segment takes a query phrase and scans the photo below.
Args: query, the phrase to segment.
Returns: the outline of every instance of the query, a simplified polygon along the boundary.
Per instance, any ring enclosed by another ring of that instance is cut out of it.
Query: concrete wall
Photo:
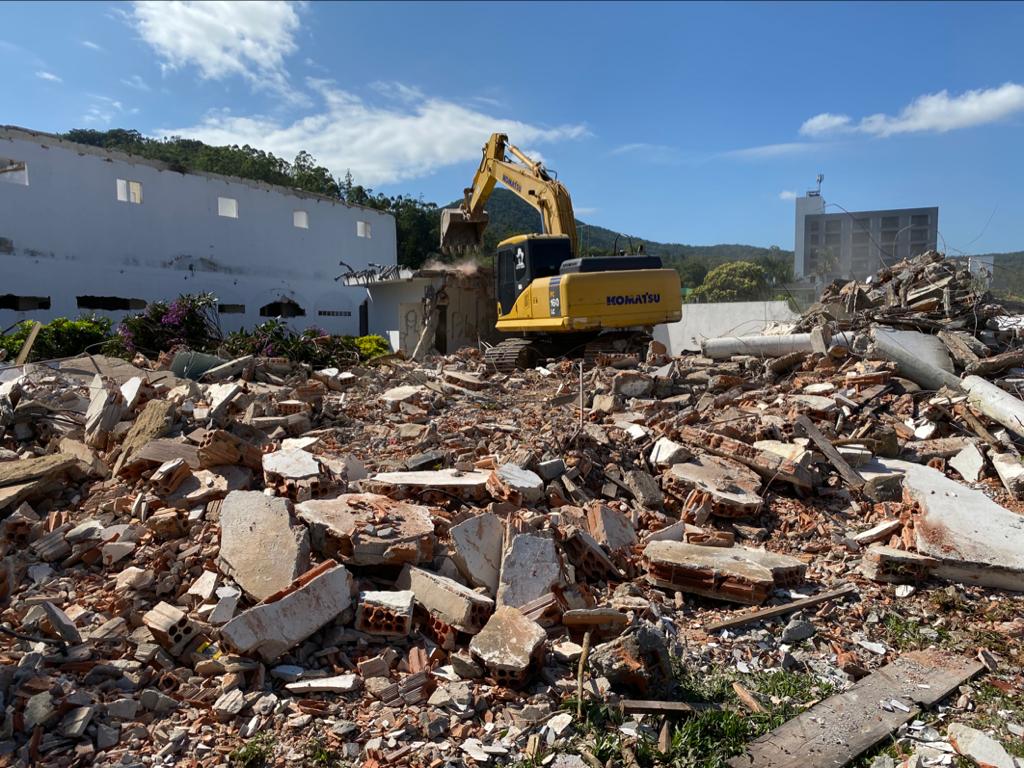
[[[446,353],[452,353],[463,346],[475,347],[481,339],[492,340],[497,336],[494,327],[496,316],[494,296],[487,278],[457,278],[453,276],[429,276],[369,285],[369,330],[388,339],[392,349],[412,354],[423,328],[423,299],[428,289],[435,293],[444,288],[448,296],[445,323]]]
[[[307,314],[289,320],[295,328],[316,325],[335,333],[357,334],[360,303],[367,297],[366,289],[335,282],[342,261],[358,270],[371,263],[394,264],[396,260],[395,224],[392,215],[270,185],[209,174],[181,174],[156,163],[15,129],[0,129],[0,170],[11,160],[27,163],[27,185],[20,183],[22,174],[0,174],[0,295],[49,297],[51,309],[30,311],[0,308],[0,328],[22,319],[46,320],[59,316],[76,317],[91,311],[79,307],[76,297],[87,295],[147,300],[172,299],[181,293],[216,292],[222,304],[245,304],[245,312],[219,315],[225,331],[265,321],[258,308],[287,296],[301,305]],[[142,203],[118,201],[118,179],[141,183]],[[236,199],[238,218],[218,216],[218,197]],[[294,225],[294,211],[305,211],[308,229]],[[359,221],[370,224],[370,238],[357,236]],[[103,311],[117,320],[124,311]]]
[[[668,346],[670,354],[679,355],[685,352],[699,352],[704,339],[726,336],[743,336],[760,334],[773,322],[792,322],[799,319],[786,302],[779,301],[684,304],[682,308],[682,319],[675,323],[656,326],[653,337]]]
[[[805,273],[805,244],[804,240],[805,228],[804,221],[806,216],[824,212],[824,201],[820,194],[810,194],[795,199],[795,229],[794,252],[794,278],[801,279]]]

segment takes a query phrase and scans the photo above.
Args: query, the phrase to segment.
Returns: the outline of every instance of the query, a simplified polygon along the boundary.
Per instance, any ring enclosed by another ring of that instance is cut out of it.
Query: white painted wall
[[[306,315],[288,321],[297,328],[315,325],[335,333],[357,334],[360,303],[367,297],[366,289],[335,282],[342,261],[358,270],[372,262],[384,265],[396,263],[395,219],[388,214],[266,184],[207,174],[180,174],[161,164],[72,143],[47,135],[0,127],[0,157],[28,163],[28,186],[0,181],[0,294],[50,296],[52,309],[29,312],[0,310],[0,328],[22,319],[48,320],[58,316],[76,317],[85,312],[76,306],[76,295],[116,296],[150,301],[172,299],[182,293],[213,291],[223,303],[245,304],[246,313],[219,315],[226,331],[266,321],[258,308],[283,296],[291,297],[306,309]],[[142,204],[117,201],[117,179],[142,182]],[[237,199],[238,219],[218,216],[218,197]],[[295,210],[307,212],[308,230],[293,226]],[[369,222],[371,238],[357,237],[358,222]],[[318,311],[350,311],[350,316],[320,316]],[[101,312],[118,319],[124,312]]]
[[[801,279],[805,273],[805,245],[804,241],[805,229],[805,217],[814,214],[824,213],[825,207],[824,199],[819,194],[799,197],[795,201],[795,229],[794,252],[794,278]]]
[[[696,304],[683,304],[681,321],[655,326],[654,339],[666,344],[671,355],[679,355],[685,352],[700,352],[702,340],[724,336],[745,336],[761,334],[771,323],[795,322],[798,318],[785,301],[763,301]]]

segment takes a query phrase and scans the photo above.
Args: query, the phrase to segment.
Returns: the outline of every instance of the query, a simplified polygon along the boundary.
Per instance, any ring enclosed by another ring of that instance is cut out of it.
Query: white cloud
[[[102,52],[105,50],[102,46],[92,41],[88,40],[82,40],[80,44],[85,47],[95,51]]]
[[[122,84],[131,88],[142,91],[150,92],[150,87],[140,75],[133,75],[129,77],[120,79]]]
[[[219,80],[234,76],[241,76],[257,87],[267,88],[286,95],[292,95],[284,59],[298,49],[294,37],[301,23],[295,4],[281,0],[262,2],[239,0],[232,2],[211,2],[140,0],[135,2],[128,18],[142,38],[162,58],[167,69],[195,66],[203,79]]]
[[[789,190],[783,190],[778,194],[779,199],[783,201],[790,201],[794,200],[799,196],[797,192]]]
[[[917,97],[897,115],[875,114],[863,118],[855,124],[848,116],[823,113],[806,120],[799,131],[803,134],[812,136],[837,131],[852,131],[882,137],[905,133],[932,132],[940,133],[992,123],[1024,110],[1024,86],[1010,82],[995,88],[970,90],[952,97],[947,90]]]
[[[43,80],[51,82],[59,83],[63,82],[62,78],[55,74],[44,70],[40,70],[35,73],[36,77]]]
[[[612,149],[609,154],[613,156],[622,156],[627,155],[640,161],[656,165],[676,165],[682,162],[684,158],[680,149],[669,145],[641,142],[623,144]]]
[[[821,113],[805,121],[800,127],[799,132],[801,135],[812,136],[816,136],[821,134],[846,128],[851,121],[850,116],[827,113]]]
[[[574,209],[574,213],[577,217],[582,216],[593,216],[599,212],[599,208],[593,207],[580,206],[576,206]]]
[[[138,108],[128,108],[119,100],[105,96],[94,94],[90,96],[91,102],[81,119],[87,124],[108,125],[117,117],[124,115],[133,115],[138,112]]]
[[[327,81],[310,79],[306,84],[322,99],[323,107],[286,125],[269,116],[235,116],[226,111],[211,113],[196,125],[162,130],[161,134],[194,137],[214,145],[251,144],[288,159],[305,149],[338,176],[350,169],[358,182],[372,186],[425,176],[444,166],[479,160],[480,148],[494,130],[506,133],[521,145],[547,143],[583,137],[588,133],[583,125],[565,125],[547,128],[515,120],[503,119],[446,99],[426,96],[412,88],[391,83],[387,95],[372,103]]]
[[[763,145],[727,151],[720,154],[724,157],[742,159],[764,159],[798,154],[824,145],[806,142],[789,142]]]

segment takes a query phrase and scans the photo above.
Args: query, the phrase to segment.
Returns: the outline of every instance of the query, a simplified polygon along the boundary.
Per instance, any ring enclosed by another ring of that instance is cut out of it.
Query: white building
[[[11,127],[0,127],[0,329],[22,319],[46,320],[98,312],[116,319],[155,300],[171,300],[183,293],[212,292],[219,298],[220,319],[224,331],[253,326],[272,317],[285,317],[298,329],[312,324],[339,335],[369,332],[366,287],[350,286],[335,278],[345,271],[339,261],[357,270],[396,263],[396,225],[392,215],[283,187],[208,173],[181,173],[162,163],[67,141],[55,136]]]

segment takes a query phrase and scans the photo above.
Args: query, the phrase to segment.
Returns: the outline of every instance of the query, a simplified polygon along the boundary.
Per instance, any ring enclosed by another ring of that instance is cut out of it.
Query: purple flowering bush
[[[212,351],[220,344],[223,338],[218,320],[216,299],[211,293],[178,296],[173,302],[152,302],[143,312],[125,317],[117,329],[116,336],[107,344],[106,353],[129,357],[138,352],[154,358],[161,352],[184,346],[199,351]]]

